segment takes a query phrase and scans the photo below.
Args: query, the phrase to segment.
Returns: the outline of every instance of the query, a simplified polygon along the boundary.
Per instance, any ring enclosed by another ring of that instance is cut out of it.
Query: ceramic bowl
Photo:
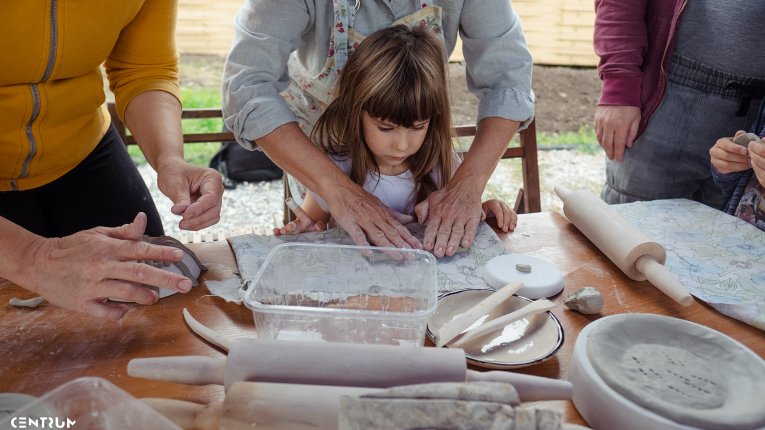
[[[561,324],[553,314],[548,311],[528,318],[524,318],[507,325],[504,329],[495,333],[483,336],[460,347],[465,350],[467,361],[474,366],[493,369],[505,369],[522,367],[540,363],[552,357],[563,344],[564,336]],[[463,290],[446,294],[440,298],[436,310],[428,320],[427,336],[434,341],[434,333],[446,324],[494,292],[493,290]],[[491,311],[483,320],[487,321],[516,310],[533,301],[520,296],[513,296]]]

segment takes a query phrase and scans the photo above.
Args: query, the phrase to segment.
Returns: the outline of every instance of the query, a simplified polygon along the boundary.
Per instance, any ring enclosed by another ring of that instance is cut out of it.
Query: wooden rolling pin
[[[604,202],[585,189],[574,192],[563,187],[555,186],[554,191],[563,202],[563,211],[568,220],[573,224],[599,249],[630,278],[637,281],[648,280],[658,289],[683,306],[690,306],[693,302],[693,298],[686,288],[681,284],[678,278],[663,265],[666,260],[666,251],[662,245],[651,240],[628,221],[615,212]]]
[[[553,400],[570,400],[572,388],[568,381],[502,371],[479,372],[467,369],[464,350],[454,348],[409,347],[405,346],[271,340],[265,339],[241,339],[233,343],[227,358],[214,358],[199,356],[163,357],[132,359],[127,366],[129,376],[191,384],[224,384],[227,390],[234,382],[249,381],[379,388],[434,382],[493,381],[513,384],[522,401]]]

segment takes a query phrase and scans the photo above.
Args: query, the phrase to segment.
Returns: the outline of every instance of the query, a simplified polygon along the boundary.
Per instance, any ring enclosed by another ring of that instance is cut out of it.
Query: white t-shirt
[[[381,175],[369,172],[363,187],[366,191],[380,199],[387,207],[397,212],[407,215],[413,215],[416,202],[414,194],[415,186],[412,172],[408,170],[397,176]],[[350,173],[352,163],[350,157],[329,155],[330,159],[346,174]],[[309,192],[325,212],[329,212],[326,202],[317,194],[309,190]],[[440,183],[440,169],[436,168],[430,175],[437,187]],[[453,172],[460,163],[455,153],[452,162]]]

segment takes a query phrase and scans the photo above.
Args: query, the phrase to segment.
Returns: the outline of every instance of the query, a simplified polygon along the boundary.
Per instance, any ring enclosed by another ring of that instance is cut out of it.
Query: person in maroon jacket
[[[748,129],[765,92],[765,56],[754,54],[764,52],[765,40],[754,31],[765,18],[765,9],[758,0],[595,0],[596,17],[594,40],[595,53],[601,58],[598,69],[603,85],[595,116],[596,135],[606,154],[606,182],[602,197],[609,204],[646,200],[676,198],[693,199],[717,208],[722,207],[726,197],[715,184],[710,172],[709,150],[720,136],[732,135],[737,129]]]

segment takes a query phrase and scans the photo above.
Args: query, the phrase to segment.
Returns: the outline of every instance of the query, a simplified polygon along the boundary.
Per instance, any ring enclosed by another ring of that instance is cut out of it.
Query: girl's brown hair
[[[440,38],[425,28],[415,28],[399,25],[378,31],[367,37],[352,54],[342,72],[336,91],[336,97],[317,121],[311,137],[327,153],[351,157],[350,179],[363,186],[369,172],[378,173],[379,169],[373,155],[366,144],[362,127],[362,112],[407,128],[417,122],[431,120],[422,146],[418,152],[408,158],[407,163],[416,183],[415,203],[424,200],[431,192],[446,185],[451,177],[452,150],[450,110],[447,84],[445,51]],[[429,174],[435,168],[440,168],[440,184],[436,185]]]

